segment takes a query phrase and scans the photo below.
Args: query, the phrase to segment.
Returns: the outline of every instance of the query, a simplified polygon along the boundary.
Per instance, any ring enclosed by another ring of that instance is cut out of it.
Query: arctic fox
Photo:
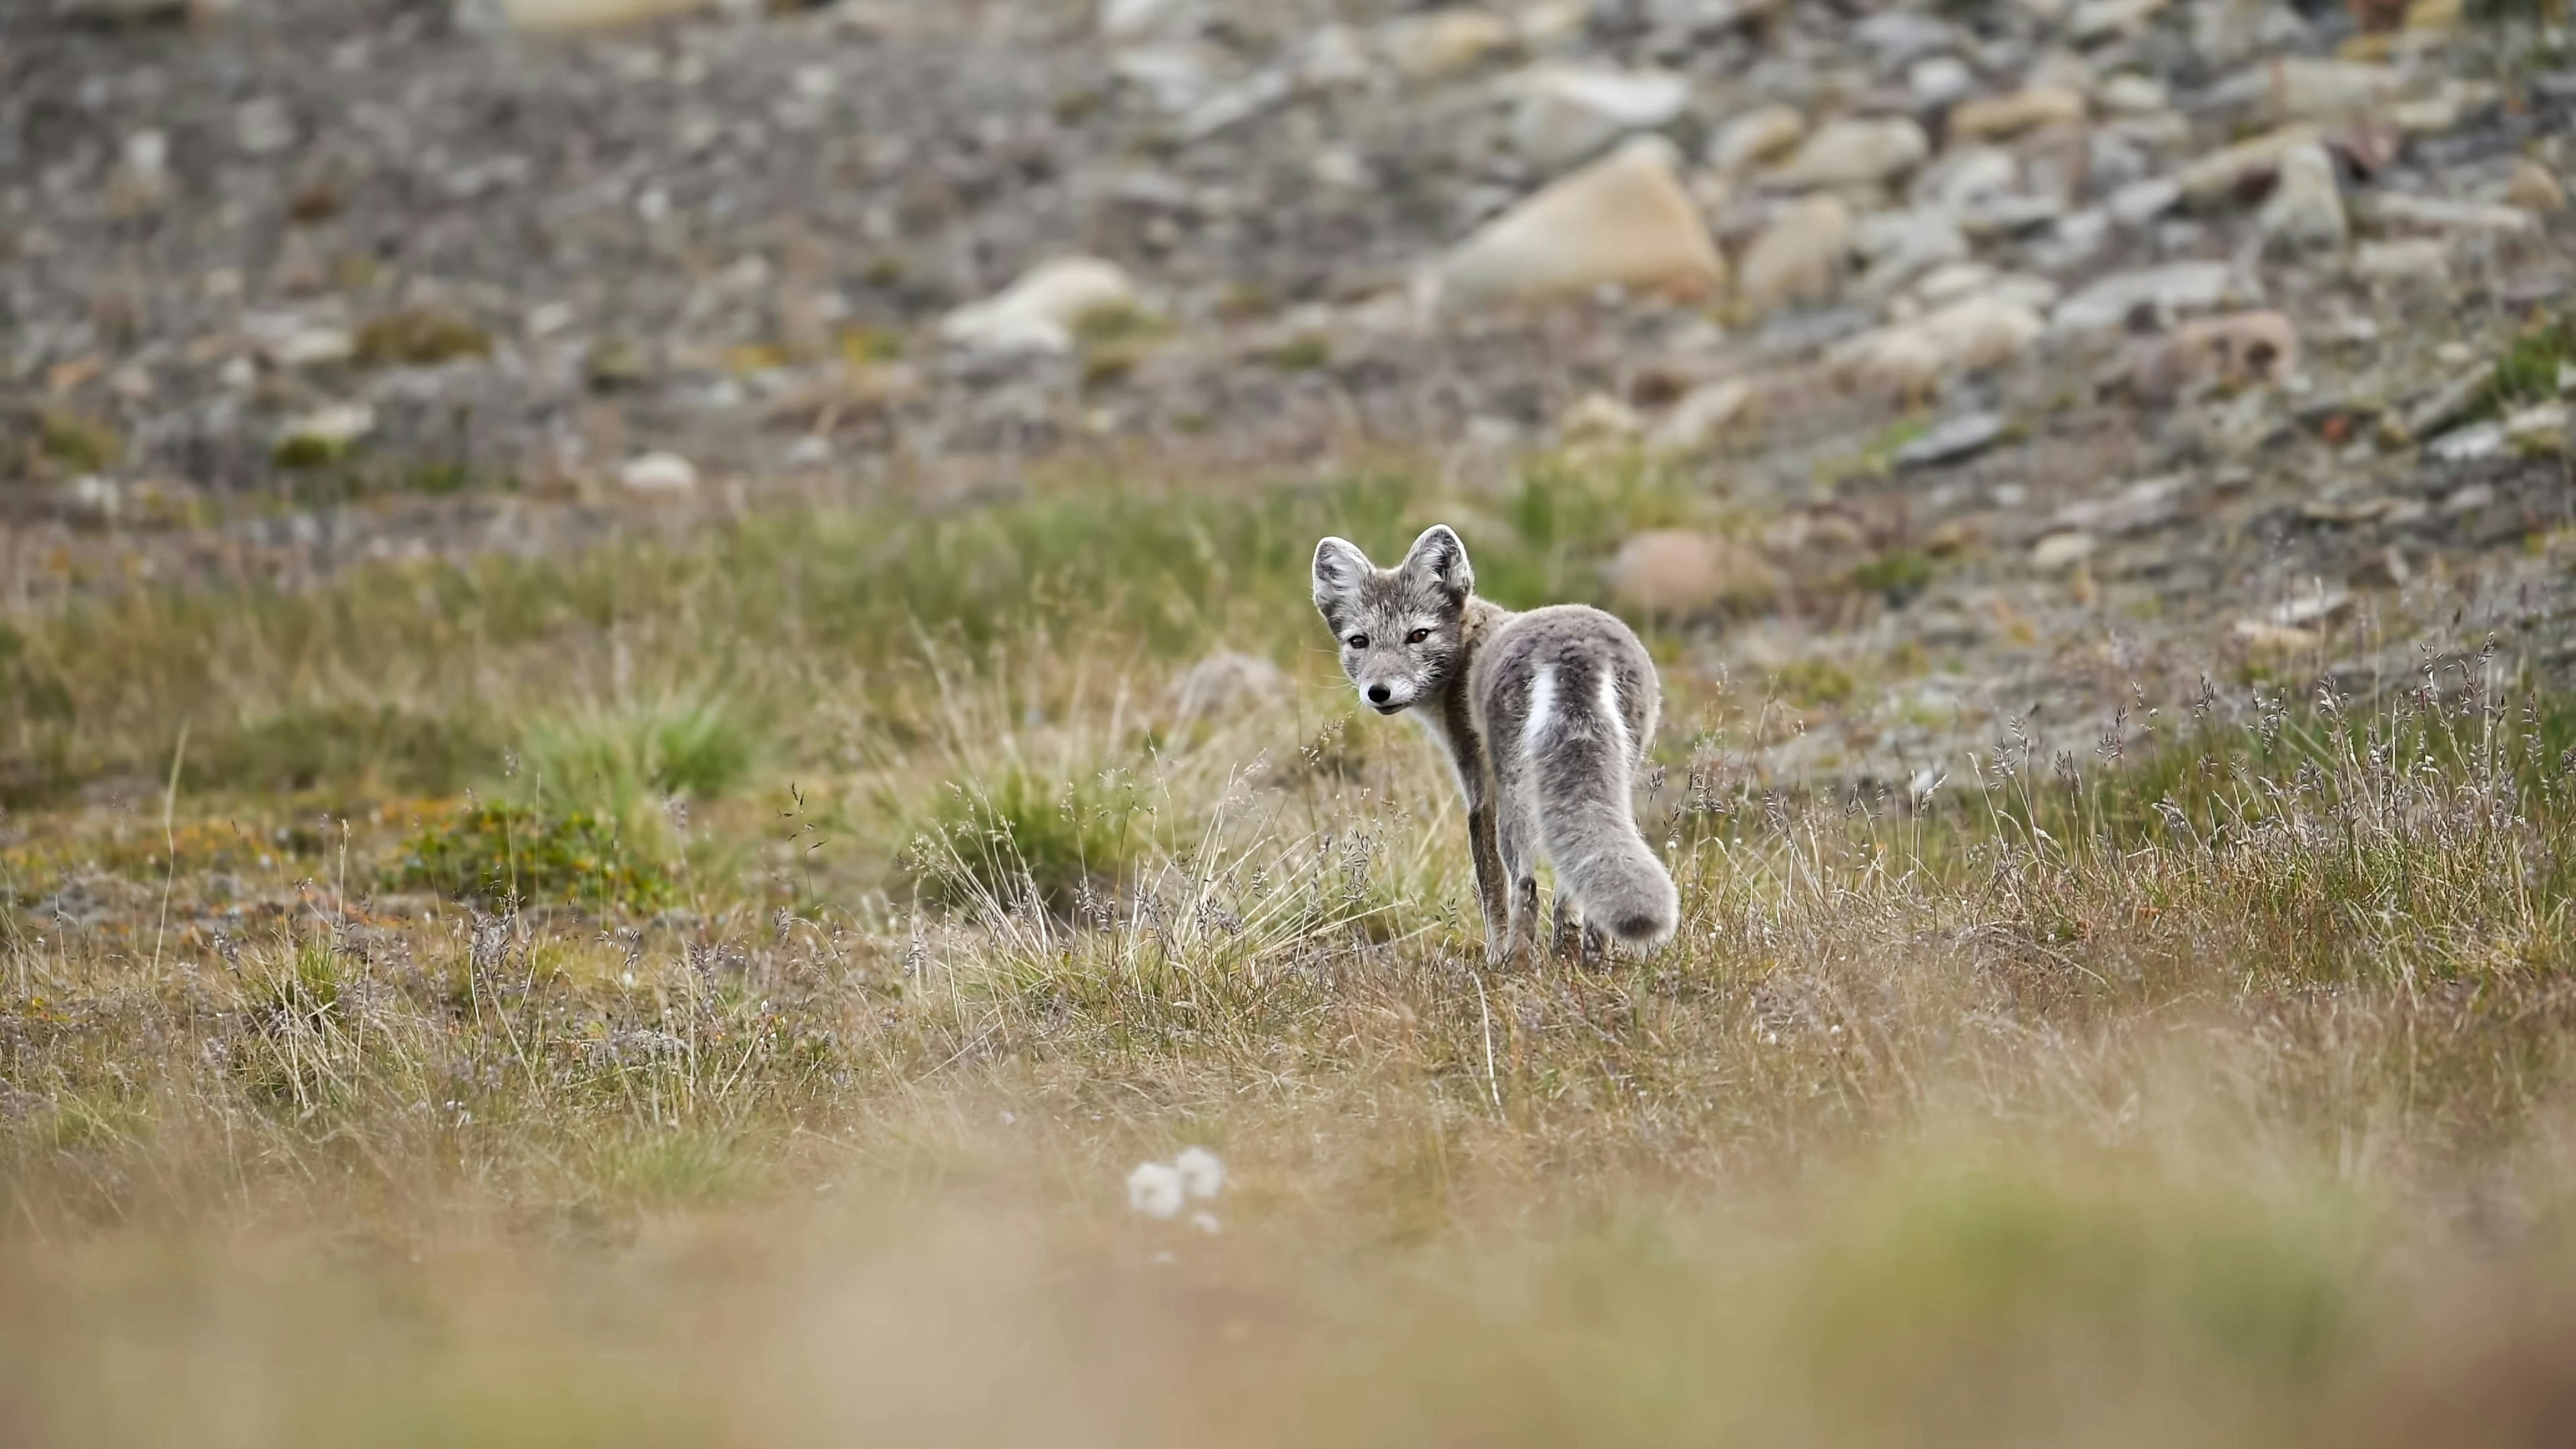
[[[1313,560],[1314,602],[1337,638],[1342,666],[1368,705],[1383,716],[1411,710],[1451,757],[1465,801],[1490,964],[1518,964],[1536,953],[1537,864],[1542,855],[1556,870],[1554,949],[1597,958],[1611,940],[1648,954],[1672,937],[1679,916],[1676,887],[1634,823],[1631,779],[1655,733],[1661,689],[1652,661],[1632,631],[1614,616],[1584,605],[1557,605],[1516,613],[1473,595],[1473,574],[1462,540],[1445,524],[1422,532],[1398,567],[1380,570],[1357,546],[1336,536],[1320,541]]]

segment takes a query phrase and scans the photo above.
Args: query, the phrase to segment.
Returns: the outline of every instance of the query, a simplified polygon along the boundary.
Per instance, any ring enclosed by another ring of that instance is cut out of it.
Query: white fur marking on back
[[[1618,741],[1622,760],[1631,760],[1633,748],[1626,722],[1620,706],[1615,676],[1606,669],[1599,678],[1600,707],[1610,733]]]
[[[1551,722],[1554,705],[1555,684],[1552,667],[1542,666],[1535,675],[1530,689],[1528,712],[1523,731],[1523,753],[1534,753],[1545,730]]]

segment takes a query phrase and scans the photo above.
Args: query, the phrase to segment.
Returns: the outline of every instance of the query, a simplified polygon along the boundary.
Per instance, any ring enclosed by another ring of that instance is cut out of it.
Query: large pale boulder
[[[1691,297],[1713,294],[1725,281],[1725,265],[1678,174],[1673,147],[1657,138],[1643,137],[1627,142],[1608,156],[1547,186],[1488,223],[1454,250],[1434,272],[1437,307],[1442,313],[1559,300],[1609,286]]]
[[[1001,294],[950,313],[941,324],[942,337],[953,345],[989,353],[1063,353],[1072,350],[1075,328],[1088,316],[1135,305],[1136,294],[1125,272],[1104,260],[1077,257],[1052,260],[1034,266]]]
[[[1614,603],[1631,612],[1648,617],[1683,618],[1704,614],[1724,604],[1756,604],[1767,600],[1778,590],[1778,574],[1761,556],[1741,543],[1719,536],[1686,529],[1656,529],[1629,536],[1603,573]]]
[[[1266,657],[1234,651],[1220,651],[1203,657],[1180,674],[1173,683],[1172,696],[1177,714],[1186,719],[1217,716],[1271,704],[1287,691],[1288,681],[1283,669]]]

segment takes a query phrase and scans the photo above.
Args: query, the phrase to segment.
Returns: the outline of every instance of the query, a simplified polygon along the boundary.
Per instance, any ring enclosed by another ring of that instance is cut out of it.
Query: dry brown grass
[[[1922,799],[1767,792],[1725,764],[1764,703],[1711,692],[1654,800],[1688,904],[1682,938],[1653,963],[1483,972],[1454,805],[1420,741],[1343,713],[1339,689],[1303,654],[1287,700],[1212,723],[1173,716],[1167,665],[1205,640],[1148,597],[994,620],[982,645],[922,634],[767,658],[825,608],[693,566],[628,571],[632,611],[467,631],[378,576],[316,601],[161,603],[113,637],[143,669],[118,690],[73,659],[97,621],[23,621],[28,658],[62,671],[103,770],[176,719],[186,640],[266,638],[224,685],[241,713],[382,700],[385,683],[479,660],[499,734],[584,759],[582,710],[544,710],[543,678],[645,701],[730,637],[759,738],[733,795],[711,777],[633,830],[680,905],[649,915],[590,904],[479,908],[390,888],[407,838],[450,808],[386,791],[375,759],[281,796],[238,773],[199,790],[176,748],[155,779],[51,795],[13,819],[0,930],[0,1398],[10,1439],[41,1443],[644,1442],[2559,1442],[2570,1432],[2576,1314],[2566,727],[2472,658],[2443,660],[2416,694],[2364,704],[2166,706],[2165,738],[2064,757],[2009,739]],[[1124,1173],[1190,1142],[1226,1157],[1218,1236],[1128,1212]],[[1211,619],[1288,614],[1269,563],[1190,576]],[[393,598],[422,621],[369,664],[315,631]],[[489,767],[456,783],[546,807],[529,779]]]

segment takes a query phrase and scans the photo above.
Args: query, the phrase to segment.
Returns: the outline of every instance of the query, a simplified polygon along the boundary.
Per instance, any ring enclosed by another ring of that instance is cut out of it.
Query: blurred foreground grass
[[[2009,738],[1943,783],[1848,797],[1774,789],[1729,767],[1770,702],[1682,678],[1649,819],[1685,886],[1684,934],[1653,963],[1485,974],[1446,777],[1409,732],[1349,719],[1304,605],[1306,550],[1327,529],[1390,552],[1442,496],[1394,475],[1238,496],[1068,490],[981,512],[751,519],[693,548],[359,573],[313,592],[143,593],[8,621],[0,731],[12,809],[0,870],[0,1411],[10,1440],[43,1443],[1673,1443],[2563,1442],[2576,1427],[2569,714],[2472,656],[2435,658],[2415,689],[2373,701],[2173,702],[2157,737],[2075,756]],[[1694,517],[1668,480],[1614,469],[1536,474],[1474,530],[1480,579],[1508,601],[1591,594],[1597,561],[1626,529]],[[1124,1173],[1187,1142],[1215,1147],[1231,1167],[1216,1234],[1127,1212]],[[1297,661],[1278,692],[1191,711],[1167,687],[1175,667],[1220,646]]]

